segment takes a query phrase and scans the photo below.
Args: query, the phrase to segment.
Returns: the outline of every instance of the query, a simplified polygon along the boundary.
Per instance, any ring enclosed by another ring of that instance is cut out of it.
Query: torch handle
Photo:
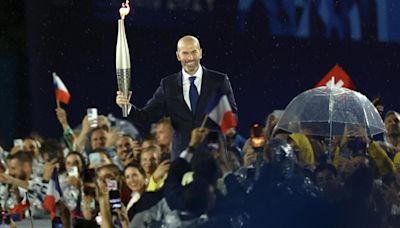
[[[124,104],[126,105],[122,105],[122,113],[123,117],[128,117],[129,114],[130,104]]]

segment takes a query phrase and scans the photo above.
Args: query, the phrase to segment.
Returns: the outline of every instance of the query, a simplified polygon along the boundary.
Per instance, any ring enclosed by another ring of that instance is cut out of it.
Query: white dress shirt
[[[189,77],[194,76],[196,76],[194,83],[196,85],[198,92],[199,96],[200,94],[202,81],[203,71],[201,64],[199,68],[193,75],[190,75],[183,70],[185,69],[182,69],[182,81],[183,93],[184,99],[188,107],[192,110],[189,96],[190,82]]]

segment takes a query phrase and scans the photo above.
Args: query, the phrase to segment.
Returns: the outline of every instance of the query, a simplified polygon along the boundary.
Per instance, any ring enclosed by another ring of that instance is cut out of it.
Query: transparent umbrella
[[[385,131],[384,125],[381,117],[376,109],[369,99],[360,93],[355,91],[333,85],[329,85],[308,90],[302,93],[293,99],[286,108],[281,118],[277,124],[277,129],[281,129],[290,132],[329,137],[341,135],[352,136],[360,136],[361,132],[370,136],[376,135]],[[353,130],[347,130],[353,127],[365,129],[365,131]]]

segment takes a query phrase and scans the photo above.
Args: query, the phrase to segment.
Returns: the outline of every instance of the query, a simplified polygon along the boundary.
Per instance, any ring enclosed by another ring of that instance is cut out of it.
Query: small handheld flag
[[[222,133],[225,133],[228,129],[237,127],[237,121],[234,113],[233,112],[227,96],[227,95],[222,93],[218,90],[216,94],[212,100],[209,103],[206,109],[206,113],[211,120],[212,120],[219,125]]]
[[[63,194],[59,182],[57,169],[54,169],[50,180],[48,186],[45,198],[42,205],[44,209],[49,210],[50,214],[52,220],[56,215],[56,203],[62,198]]]
[[[70,94],[65,85],[60,78],[54,71],[52,75],[53,77],[53,81],[54,83],[56,100],[61,102],[65,104],[68,104],[70,100]]]

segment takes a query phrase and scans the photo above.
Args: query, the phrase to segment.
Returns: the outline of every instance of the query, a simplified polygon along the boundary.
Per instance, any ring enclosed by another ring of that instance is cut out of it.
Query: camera
[[[260,124],[258,123],[253,123],[250,129],[250,136],[251,144],[255,152],[260,152],[262,151],[266,140],[264,134],[263,135],[263,130]]]

